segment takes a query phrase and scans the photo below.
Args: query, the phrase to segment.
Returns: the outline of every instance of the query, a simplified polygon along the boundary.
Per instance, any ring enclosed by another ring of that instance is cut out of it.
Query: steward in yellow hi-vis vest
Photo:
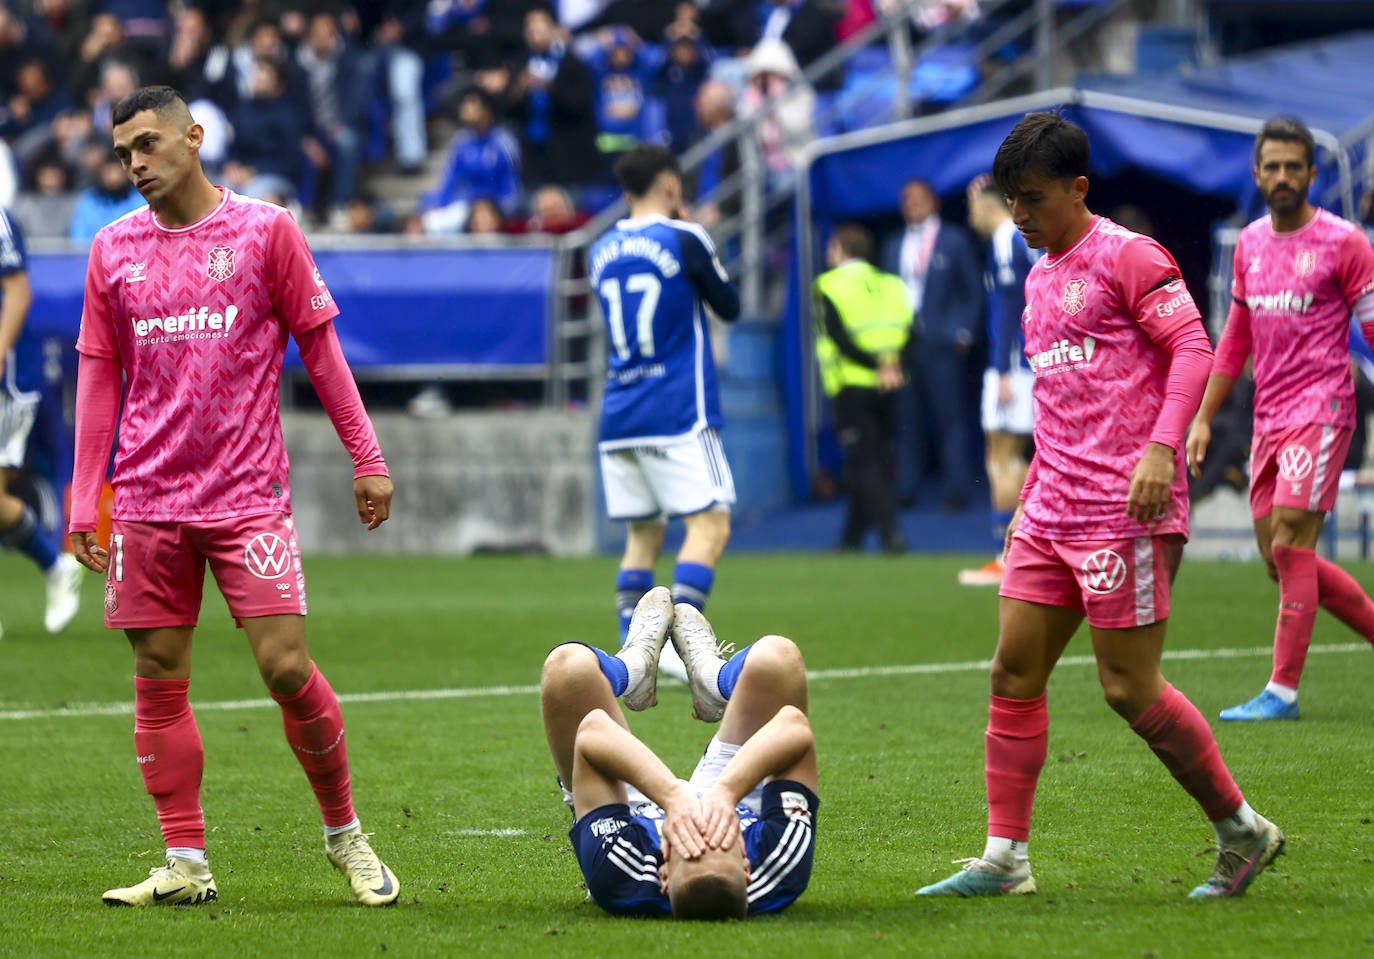
[[[817,358],[824,393],[832,399],[836,438],[845,452],[844,485],[849,498],[849,510],[839,546],[841,550],[862,550],[867,530],[876,530],[884,550],[900,553],[906,544],[897,522],[892,449],[893,423],[892,393],[905,383],[900,359],[912,328],[913,310],[907,286],[900,278],[870,265],[874,245],[870,232],[854,223],[838,226],[827,247],[829,270],[814,281],[813,314]]]

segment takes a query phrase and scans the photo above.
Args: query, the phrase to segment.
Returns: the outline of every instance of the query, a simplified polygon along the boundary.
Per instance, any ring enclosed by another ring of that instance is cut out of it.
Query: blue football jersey
[[[1004,374],[1015,368],[1030,370],[1025,354],[1021,320],[1025,305],[1025,279],[1036,258],[1011,221],[1007,219],[994,233],[989,248],[986,278],[989,291],[988,310],[989,366]]]
[[[660,835],[663,811],[648,801],[634,805],[614,804],[596,809],[575,822],[569,833],[592,900],[611,914],[650,917],[670,917],[672,905],[659,887]],[[775,779],[763,787],[757,812],[742,804],[737,808],[750,869],[747,893],[749,915],[780,911],[793,903],[808,886],[814,863],[814,845],[818,799],[808,787],[793,781]]]
[[[27,324],[9,354],[5,357],[4,388],[12,395],[26,394],[41,388],[43,360],[37,339],[28,331]],[[0,208],[0,280],[27,271],[27,257],[23,234],[17,222],[6,209]],[[3,303],[3,289],[0,287],[0,303]]]
[[[670,442],[722,424],[716,373],[704,306],[708,304],[721,319],[729,321],[739,317],[740,299],[718,260],[709,234],[698,225],[654,215],[620,221],[597,242],[590,253],[590,280],[600,302],[608,336],[609,357],[600,427],[602,450]]]

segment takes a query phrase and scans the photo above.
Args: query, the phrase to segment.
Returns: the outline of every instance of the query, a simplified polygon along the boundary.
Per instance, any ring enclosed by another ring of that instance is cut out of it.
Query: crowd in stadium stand
[[[405,232],[417,234],[571,229],[615,196],[609,171],[616,156],[640,141],[662,142],[678,152],[731,118],[780,97],[786,100],[760,132],[770,178],[786,179],[798,146],[812,137],[813,92],[800,78],[804,67],[872,20],[884,0],[377,0],[0,0],[0,204],[12,208],[30,236],[87,239],[103,224],[143,202],[110,162],[110,112],[114,103],[141,84],[166,83],[181,89],[207,133],[201,157],[212,177],[242,193],[296,206],[308,226],[340,232]],[[925,27],[944,17],[975,15],[974,0],[930,0],[919,7]],[[371,184],[382,176],[407,185],[381,201]],[[822,91],[841,82],[837,72],[816,84]]]

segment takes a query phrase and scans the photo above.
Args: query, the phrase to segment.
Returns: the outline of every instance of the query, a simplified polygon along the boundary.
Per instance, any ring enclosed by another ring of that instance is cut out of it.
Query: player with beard
[[[1270,681],[1255,699],[1220,712],[1220,719],[1236,721],[1298,720],[1297,692],[1319,606],[1374,644],[1374,603],[1352,576],[1314,551],[1329,511],[1335,506],[1340,474],[1355,428],[1356,407],[1348,343],[1351,318],[1360,323],[1366,340],[1374,341],[1374,250],[1359,227],[1311,204],[1307,196],[1316,175],[1315,142],[1309,130],[1297,120],[1281,116],[1266,123],[1256,138],[1253,173],[1270,212],[1241,231],[1234,254],[1231,306],[1202,402],[1187,439],[1187,452],[1195,474],[1204,461],[1211,439],[1210,423],[1252,354],[1255,388],[1250,501],[1256,538],[1270,577],[1279,583],[1280,600]]]

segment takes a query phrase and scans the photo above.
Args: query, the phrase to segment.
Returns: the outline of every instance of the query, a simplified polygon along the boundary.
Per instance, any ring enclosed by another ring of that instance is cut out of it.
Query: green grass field
[[[995,642],[995,593],[954,586],[955,571],[974,557],[842,557],[819,555],[730,555],[721,568],[710,614],[722,638],[740,643],[771,631],[799,642],[813,671],[812,716],[822,759],[818,850],[811,890],[784,915],[726,926],[609,919],[585,899],[540,727],[535,688],[544,652],[563,639],[610,640],[612,559],[308,559],[310,630],[314,656],[344,699],[356,801],[366,829],[405,887],[396,909],[359,908],[324,857],[316,807],[247,651],[216,594],[206,598],[192,690],[208,758],[203,798],[220,901],[209,907],[147,911],[104,908],[99,893],[137,880],[162,854],[155,816],[133,761],[131,661],[123,638],[100,625],[101,586],[92,575],[81,619],[60,639],[41,634],[41,583],[20,559],[0,556],[0,756],[0,956],[637,956],[641,955],[1266,957],[1371,955],[1374,940],[1369,920],[1374,876],[1371,654],[1331,618],[1320,618],[1305,680],[1302,722],[1262,727],[1215,725],[1226,757],[1252,804],[1287,831],[1290,851],[1241,900],[1198,903],[1185,896],[1211,869],[1211,828],[1146,748],[1104,704],[1080,634],[1052,680],[1050,757],[1040,783],[1031,851],[1041,894],[1017,900],[915,900],[913,889],[952,872],[951,860],[981,852],[984,827],[982,764],[988,658]],[[1176,591],[1167,676],[1208,714],[1254,695],[1265,681],[1277,592],[1257,566],[1185,563]],[[682,688],[661,688],[659,708],[634,717],[634,727],[685,775],[708,737]]]

